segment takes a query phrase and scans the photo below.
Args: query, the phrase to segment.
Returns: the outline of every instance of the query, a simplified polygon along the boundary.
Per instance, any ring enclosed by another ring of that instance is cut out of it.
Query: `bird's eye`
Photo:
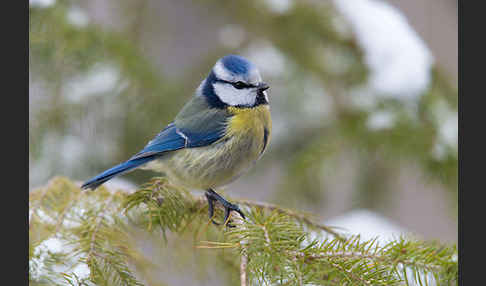
[[[235,83],[233,83],[233,86],[238,89],[242,89],[246,87],[248,87],[246,86],[248,85],[243,82],[239,81]]]

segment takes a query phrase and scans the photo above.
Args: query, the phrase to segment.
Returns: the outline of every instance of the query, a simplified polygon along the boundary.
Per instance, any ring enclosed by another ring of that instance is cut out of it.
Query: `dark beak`
[[[257,86],[258,90],[258,91],[262,92],[270,88],[270,87],[267,83],[263,82],[261,83]]]

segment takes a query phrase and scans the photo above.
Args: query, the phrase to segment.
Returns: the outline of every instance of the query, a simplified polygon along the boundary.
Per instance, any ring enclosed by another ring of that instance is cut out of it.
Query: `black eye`
[[[248,87],[246,86],[248,85],[243,82],[239,81],[235,83],[233,83],[233,86],[238,89],[242,89],[246,87]]]

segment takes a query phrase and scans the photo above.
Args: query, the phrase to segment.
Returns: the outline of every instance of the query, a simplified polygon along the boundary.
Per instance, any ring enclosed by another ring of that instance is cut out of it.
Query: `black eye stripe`
[[[231,84],[233,85],[233,86],[238,89],[241,89],[249,87],[250,86],[246,84],[243,82],[239,81]]]
[[[237,89],[249,88],[256,87],[255,85],[245,83],[245,82],[240,81],[236,82],[232,82],[224,80],[218,79],[217,82],[221,82],[225,83],[230,84]]]

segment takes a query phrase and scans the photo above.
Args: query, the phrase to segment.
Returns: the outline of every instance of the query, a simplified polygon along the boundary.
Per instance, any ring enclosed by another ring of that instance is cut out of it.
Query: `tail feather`
[[[113,167],[90,179],[81,186],[82,189],[90,189],[94,190],[101,185],[107,181],[118,175],[126,173],[154,159],[155,157],[151,156],[147,157],[129,160]]]

